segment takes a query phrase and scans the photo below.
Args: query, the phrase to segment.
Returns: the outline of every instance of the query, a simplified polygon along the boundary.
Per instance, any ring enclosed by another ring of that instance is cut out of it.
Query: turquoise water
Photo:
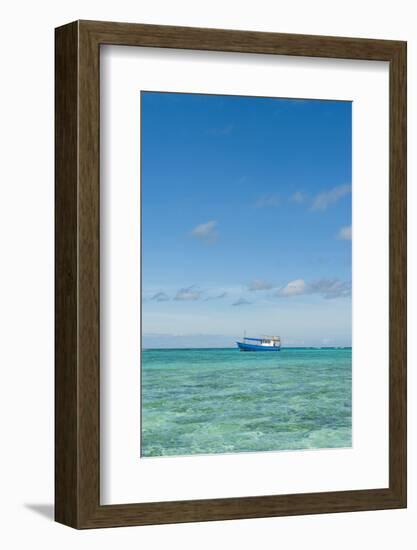
[[[351,349],[307,349],[297,348],[268,353],[263,352],[247,353],[232,349],[171,349],[146,350],[142,352],[142,418],[141,455],[147,457],[157,456],[202,454],[347,447],[351,447]]]

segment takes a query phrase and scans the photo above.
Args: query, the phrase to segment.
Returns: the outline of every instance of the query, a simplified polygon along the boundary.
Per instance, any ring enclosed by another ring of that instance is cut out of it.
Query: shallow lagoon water
[[[261,352],[247,353],[229,349],[163,349],[142,351],[142,386],[141,457],[224,453],[351,447],[352,389],[351,349],[313,349],[301,348],[283,349],[279,352]]]

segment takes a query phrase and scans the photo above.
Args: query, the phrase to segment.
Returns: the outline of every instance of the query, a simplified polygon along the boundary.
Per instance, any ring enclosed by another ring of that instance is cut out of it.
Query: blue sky
[[[144,347],[229,346],[246,330],[248,335],[279,334],[286,345],[351,345],[351,102],[141,92],[142,252],[142,334]]]

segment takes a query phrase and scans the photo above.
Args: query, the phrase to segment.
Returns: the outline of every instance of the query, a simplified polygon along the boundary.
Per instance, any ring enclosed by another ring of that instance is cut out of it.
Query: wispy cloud
[[[307,198],[307,195],[301,192],[302,191],[297,191],[290,197],[290,201],[293,202],[300,204],[304,202]]]
[[[221,299],[227,296],[228,294],[227,292],[223,292],[219,294],[214,296],[210,296],[206,298],[206,301],[213,300]]]
[[[346,195],[351,192],[351,185],[345,184],[334,187],[327,191],[318,194],[314,199],[312,205],[312,210],[326,210],[329,206],[333,204]]]
[[[155,294],[154,294],[151,299],[152,300],[160,302],[168,301],[170,299],[168,295],[164,292],[159,292]]]
[[[205,223],[198,225],[191,230],[191,235],[199,239],[207,244],[211,244],[217,241],[218,237],[218,233],[216,229],[217,224],[217,220],[212,220]]]
[[[344,226],[342,227],[341,227],[337,235],[337,238],[343,240],[351,240],[352,238],[352,227],[350,226]]]
[[[311,294],[317,294],[326,299],[332,299],[351,296],[351,282],[343,281],[336,278],[328,279],[323,278],[309,283],[307,283],[302,279],[298,279],[290,282],[276,292],[276,295],[282,297],[287,297]]]
[[[272,284],[264,280],[260,279],[254,279],[248,286],[248,290],[253,291],[264,290],[268,290],[273,288]]]
[[[202,294],[202,291],[195,289],[194,285],[191,286],[186,288],[179,289],[176,294],[174,300],[181,301],[194,301],[199,300]]]
[[[280,197],[276,194],[266,194],[259,196],[255,203],[255,207],[258,208],[273,207],[277,207],[280,203]]]
[[[248,305],[252,303],[243,298],[239,298],[237,301],[232,304],[232,306],[237,306]]]
[[[227,124],[227,125],[219,127],[214,127],[207,130],[208,135],[219,136],[223,136],[230,135],[233,131],[234,127],[233,124]]]
[[[313,294],[315,293],[320,294],[326,299],[332,299],[342,297],[351,297],[351,282],[347,282],[336,279],[320,279],[320,280],[310,283],[309,288],[309,292]]]

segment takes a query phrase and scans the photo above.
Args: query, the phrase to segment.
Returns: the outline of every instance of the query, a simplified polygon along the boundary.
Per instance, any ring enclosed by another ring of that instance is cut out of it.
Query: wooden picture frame
[[[406,507],[406,42],[238,31],[87,21],[77,21],[56,29],[56,276],[55,465],[55,517],[57,521],[75,528],[92,528],[309,514],[402,508]],[[99,66],[100,46],[105,44],[151,47],[365,60],[389,61],[390,102],[389,155],[389,209],[389,488],[315,493],[115,505],[101,505],[99,492],[100,400],[99,307],[99,204],[100,198],[99,171]]]

